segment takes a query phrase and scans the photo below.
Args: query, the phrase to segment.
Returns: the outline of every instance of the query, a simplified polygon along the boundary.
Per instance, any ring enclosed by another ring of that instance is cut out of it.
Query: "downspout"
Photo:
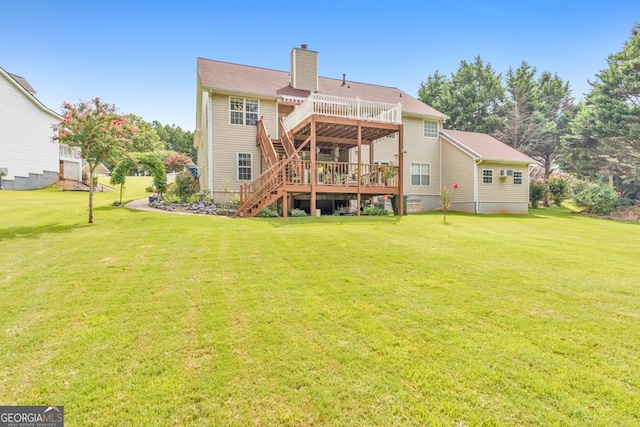
[[[475,163],[474,180],[474,191],[475,211],[476,215],[480,212],[479,189],[478,187],[479,183],[479,166],[481,162],[482,164],[482,159],[476,159]]]
[[[209,196],[213,201],[213,145],[212,106],[213,100],[212,95],[210,90],[207,93],[208,102],[207,100],[207,113],[206,117],[207,121],[206,126],[207,131],[208,161],[208,177],[207,177],[209,188]]]
[[[439,170],[440,188],[440,192],[439,194],[441,198],[441,193],[443,186],[442,178],[443,176],[442,169],[443,171],[443,165],[442,144],[442,136],[440,135],[440,131],[442,128],[442,122],[437,122],[440,127],[440,129],[438,133],[439,137],[439,153],[440,159]]]
[[[279,98],[276,98],[276,116],[275,139],[279,139]]]

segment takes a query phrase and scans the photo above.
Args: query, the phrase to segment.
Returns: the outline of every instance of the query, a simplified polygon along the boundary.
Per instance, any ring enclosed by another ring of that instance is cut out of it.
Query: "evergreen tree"
[[[459,130],[498,134],[503,128],[506,109],[506,99],[501,74],[497,74],[489,63],[485,64],[478,55],[473,62],[462,61],[457,71],[448,79],[437,71],[434,75],[428,77],[426,81],[421,84],[418,94],[420,100],[447,114],[450,118],[446,123],[447,127]]]

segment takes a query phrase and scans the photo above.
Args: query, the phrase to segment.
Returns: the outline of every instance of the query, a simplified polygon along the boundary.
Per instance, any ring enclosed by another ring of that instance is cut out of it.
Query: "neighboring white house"
[[[52,125],[61,121],[62,117],[42,104],[35,96],[35,92],[29,83],[24,78],[7,72],[0,67],[0,171],[2,171],[2,187],[7,190],[28,190],[46,187],[58,181],[61,171],[68,179],[81,180],[81,167],[78,149],[71,149],[52,140]]]
[[[438,209],[443,184],[462,181],[451,209],[482,213],[497,212],[522,213],[528,202],[528,175],[513,191],[506,191],[496,175],[496,185],[476,186],[474,165],[490,160],[497,175],[501,169],[526,173],[532,160],[491,137],[492,151],[476,153],[464,144],[487,140],[482,134],[471,134],[461,142],[445,129],[447,116],[397,88],[350,81],[344,75],[337,79],[318,76],[318,54],[304,45],[291,51],[289,72],[197,58],[196,128],[194,144],[197,149],[200,186],[217,202],[227,201],[232,193],[239,193],[242,215],[251,216],[268,204],[276,203],[283,214],[292,207],[304,209],[310,214],[340,211],[348,203],[355,207],[388,197],[407,198],[409,211]],[[449,148],[454,147],[466,157],[456,162],[457,152]]]

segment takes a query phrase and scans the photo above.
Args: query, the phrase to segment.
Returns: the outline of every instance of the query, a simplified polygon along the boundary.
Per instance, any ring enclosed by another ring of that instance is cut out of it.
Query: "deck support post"
[[[311,187],[310,206],[310,216],[315,216],[316,204],[316,190],[317,172],[316,139],[316,123],[315,118],[313,115],[311,118],[311,128],[310,126],[311,134],[311,145],[310,149],[311,153],[311,162],[310,183]]]
[[[361,212],[361,190],[362,172],[361,168],[362,164],[362,140],[361,136],[362,130],[362,126],[360,121],[358,121],[357,132],[357,175],[358,179],[357,184],[357,216],[360,216]]]
[[[286,190],[285,189],[282,199],[282,214],[283,218],[287,218],[288,216],[288,194]]]
[[[401,124],[399,129],[398,136],[398,195],[397,203],[398,205],[398,212],[400,216],[404,215],[404,195],[403,186],[404,188],[403,180],[404,174],[403,169],[404,163],[403,132],[403,125]]]

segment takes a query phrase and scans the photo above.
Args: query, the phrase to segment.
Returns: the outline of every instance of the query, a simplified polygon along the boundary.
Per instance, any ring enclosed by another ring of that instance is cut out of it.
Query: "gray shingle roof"
[[[25,78],[11,73],[7,72],[10,76],[28,92],[32,95],[36,95],[37,92],[35,90],[28,82]]]
[[[443,130],[441,133],[443,137],[451,142],[460,146],[473,156],[484,160],[507,161],[513,162],[535,164],[537,162],[528,156],[509,146],[487,134],[453,130]]]
[[[297,89],[290,86],[290,76],[288,72],[212,60],[198,57],[198,74],[203,88],[273,97],[285,96],[293,96],[306,98],[311,92]],[[376,102],[395,103],[402,103],[402,111],[406,113],[446,120],[447,116],[397,88],[349,81],[343,87],[342,80],[323,77],[318,77],[318,93],[349,98],[357,98]]]

